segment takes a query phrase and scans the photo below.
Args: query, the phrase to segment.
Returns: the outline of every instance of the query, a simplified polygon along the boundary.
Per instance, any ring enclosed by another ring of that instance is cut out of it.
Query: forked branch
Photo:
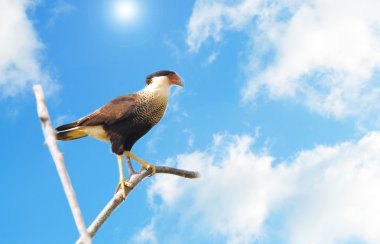
[[[123,202],[123,198],[122,189],[120,189],[107,204],[104,208],[95,219],[92,223],[87,230],[90,236],[92,237],[96,234],[98,230],[104,223],[114,210]],[[198,172],[190,171],[183,170],[165,166],[156,166],[156,174],[159,173],[171,174],[190,179],[199,178],[200,176]],[[138,185],[143,179],[151,174],[151,169],[147,170],[143,169],[139,172],[131,175],[129,181],[134,187]],[[127,188],[126,193],[127,197],[134,188]],[[76,243],[80,243],[79,239]]]

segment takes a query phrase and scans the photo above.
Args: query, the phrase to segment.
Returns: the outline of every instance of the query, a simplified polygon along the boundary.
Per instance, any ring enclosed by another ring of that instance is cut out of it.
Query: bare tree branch
[[[77,227],[81,237],[81,243],[88,244],[92,244],[91,238],[87,231],[75,194],[75,192],[73,188],[68,174],[66,170],[62,153],[58,149],[56,142],[55,132],[51,125],[51,121],[50,120],[45,102],[44,96],[41,85],[34,85],[33,88],[35,94],[37,106],[38,114],[42,127],[43,133],[45,138],[45,142],[51,154],[53,159],[67,198]]]
[[[127,168],[129,172],[129,176],[130,176],[135,173],[135,170],[133,168],[130,157],[126,157],[126,162]]]
[[[121,187],[117,192],[87,229],[85,224],[76,198],[75,193],[65,166],[63,156],[59,150],[56,141],[56,134],[54,129],[52,128],[45,101],[42,89],[40,85],[36,85],[33,87],[37,104],[38,115],[41,122],[46,144],[52,156],[60,178],[78,229],[80,237],[76,243],[90,244],[92,243],[92,239],[100,228],[112,213],[123,201],[123,193]],[[165,166],[156,166],[156,173],[162,173],[175,175],[190,179],[199,178],[199,173],[197,172],[183,170]],[[137,186],[143,179],[152,173],[151,169],[143,169],[137,173],[134,171],[129,159],[127,164],[130,174],[129,181],[133,187]],[[126,188],[127,197],[134,188]]]
[[[122,194],[122,190],[120,189],[107,204],[104,208],[99,214],[88,228],[88,232],[91,237],[93,237],[115,209],[122,203],[123,199]],[[162,173],[175,175],[186,178],[192,179],[201,177],[199,176],[201,175],[197,172],[183,170],[165,166],[156,166],[156,173]],[[138,185],[143,179],[151,174],[151,169],[147,170],[143,168],[139,173],[135,173],[131,175],[129,181],[134,187]],[[134,188],[127,188],[126,193],[127,197]],[[80,243],[81,239],[77,240],[77,244]]]

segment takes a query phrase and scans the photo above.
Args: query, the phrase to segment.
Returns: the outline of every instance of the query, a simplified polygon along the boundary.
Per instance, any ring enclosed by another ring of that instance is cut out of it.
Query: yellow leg
[[[122,155],[117,155],[119,170],[120,176],[120,180],[116,190],[116,193],[121,187],[122,189],[123,193],[123,197],[124,201],[126,197],[126,189],[125,187],[133,188],[132,184],[127,181],[126,180],[124,176],[123,168],[122,163]]]
[[[150,175],[154,175],[156,173],[156,169],[154,165],[146,162],[146,161],[143,160],[139,158],[133,154],[129,151],[125,151],[125,153],[124,153],[126,157],[130,157],[132,158],[141,164],[143,168],[149,169],[151,168],[152,170],[152,174]]]

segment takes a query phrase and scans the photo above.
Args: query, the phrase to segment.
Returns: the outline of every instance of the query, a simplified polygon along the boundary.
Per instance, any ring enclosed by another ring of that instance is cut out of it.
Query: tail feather
[[[57,127],[56,130],[56,139],[59,140],[72,140],[81,138],[87,136],[88,134],[82,130],[81,129],[77,124],[78,123],[75,122],[67,124]]]
[[[71,123],[65,124],[60,126],[55,129],[58,132],[64,131],[70,129],[71,129],[78,126],[78,123],[77,122],[73,122]]]

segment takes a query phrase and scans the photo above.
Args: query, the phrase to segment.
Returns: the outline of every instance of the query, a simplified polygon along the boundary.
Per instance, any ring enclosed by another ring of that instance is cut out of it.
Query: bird
[[[56,139],[64,141],[74,140],[88,136],[104,141],[110,142],[111,146],[111,151],[116,155],[119,168],[120,181],[117,187],[116,192],[122,187],[123,199],[126,199],[126,187],[132,188],[133,186],[125,179],[123,170],[122,159],[123,153],[127,161],[130,165],[130,157],[141,164],[142,168],[151,169],[151,175],[155,174],[155,166],[143,160],[131,153],[132,148],[137,141],[147,133],[160,121],[164,114],[167,106],[170,93],[170,87],[173,85],[184,87],[184,83],[180,76],[173,71],[167,70],[159,70],[147,76],[145,82],[145,87],[137,92],[120,96],[113,99],[92,113],[85,116],[73,122],[56,127]]]

